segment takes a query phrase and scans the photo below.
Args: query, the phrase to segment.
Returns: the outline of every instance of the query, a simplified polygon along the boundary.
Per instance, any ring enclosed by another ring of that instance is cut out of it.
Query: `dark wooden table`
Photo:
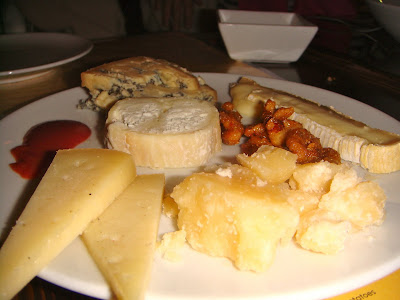
[[[400,121],[400,76],[384,70],[381,70],[375,67],[362,64],[356,60],[345,55],[332,52],[325,50],[313,48],[309,48],[300,59],[295,63],[287,65],[257,64],[255,65],[264,67],[272,71],[286,79],[296,81],[335,92],[363,102],[382,111]],[[400,64],[398,67],[400,73]]]

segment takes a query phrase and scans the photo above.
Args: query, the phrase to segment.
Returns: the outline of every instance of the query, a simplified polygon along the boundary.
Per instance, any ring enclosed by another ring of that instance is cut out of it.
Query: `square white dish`
[[[223,39],[229,55],[233,59],[244,61],[285,63],[297,61],[308,46],[319,28],[295,13],[254,11],[228,10],[218,10],[219,21],[218,25]]]

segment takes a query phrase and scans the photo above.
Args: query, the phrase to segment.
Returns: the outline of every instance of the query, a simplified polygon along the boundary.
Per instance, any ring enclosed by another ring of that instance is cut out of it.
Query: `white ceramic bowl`
[[[386,30],[390,34],[400,43],[400,0],[381,0],[383,1],[375,0],[367,0],[367,2],[371,12],[376,19]]]
[[[237,60],[259,62],[267,62],[284,63],[297,61],[309,44],[317,32],[318,27],[305,20],[300,16],[294,13],[266,12],[231,10],[218,10],[219,22],[219,29],[230,57]]]

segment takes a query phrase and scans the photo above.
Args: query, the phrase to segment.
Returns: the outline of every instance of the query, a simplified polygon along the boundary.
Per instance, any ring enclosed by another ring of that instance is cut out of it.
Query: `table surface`
[[[213,35],[202,35],[196,36],[170,32],[168,33],[156,33],[125,37],[95,42],[93,50],[87,55],[73,62],[54,68],[42,76],[27,80],[12,83],[0,84],[0,118],[29,103],[60,91],[75,87],[80,85],[80,73],[89,68],[108,62],[128,57],[141,55],[165,59],[176,63],[193,72],[205,72],[224,73],[271,77],[271,71],[284,79],[299,82],[333,91],[350,97],[366,103],[400,120],[400,76],[363,65],[344,55],[309,48],[296,63],[288,64],[282,64],[248,63],[232,60],[227,54],[220,39]],[[14,299],[90,299],[90,298],[61,288],[35,277]]]

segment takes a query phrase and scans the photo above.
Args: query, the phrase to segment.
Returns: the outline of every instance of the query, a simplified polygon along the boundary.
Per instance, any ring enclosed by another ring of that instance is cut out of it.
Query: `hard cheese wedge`
[[[73,150],[59,150],[52,163],[25,208],[0,251],[0,299],[10,299],[21,289],[85,229],[92,220],[98,217],[121,192],[133,181],[136,175],[136,170],[133,160],[130,155],[118,151],[102,149],[73,149]]]
[[[110,206],[102,215],[91,223],[82,235],[83,240],[90,252],[118,299],[143,299],[149,281],[156,244],[165,180],[164,175],[160,174],[138,176],[135,180]]]

